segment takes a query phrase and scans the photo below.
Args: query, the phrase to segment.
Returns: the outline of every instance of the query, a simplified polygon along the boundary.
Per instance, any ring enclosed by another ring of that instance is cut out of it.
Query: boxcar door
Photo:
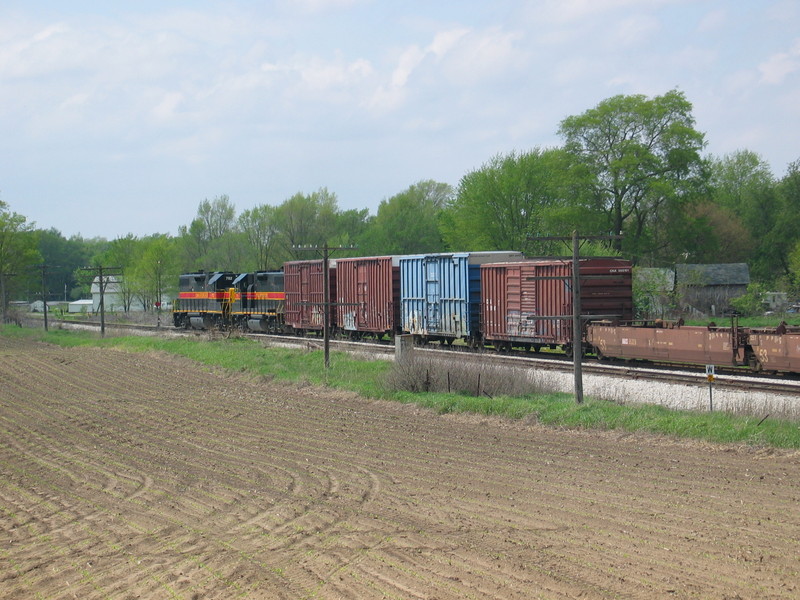
[[[367,330],[369,325],[367,311],[369,296],[368,282],[370,277],[370,268],[371,264],[365,261],[361,261],[357,263],[356,280],[356,301],[358,304],[355,311],[356,315],[356,330]]]
[[[426,305],[424,326],[427,331],[440,331],[440,323],[441,265],[437,258],[433,257],[426,261],[426,280],[425,301]]]

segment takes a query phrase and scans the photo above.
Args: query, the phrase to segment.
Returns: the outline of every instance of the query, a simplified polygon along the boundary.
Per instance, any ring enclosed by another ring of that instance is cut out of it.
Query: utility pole
[[[34,266],[32,267],[41,271],[41,295],[43,303],[44,326],[45,331],[48,331],[48,312],[47,299],[49,295],[47,288],[46,281],[47,269],[60,268],[62,267],[44,264]],[[65,302],[66,300],[66,290],[65,292]],[[66,289],[66,282],[65,284],[65,291]]]
[[[310,250],[321,252],[323,263],[323,336],[324,360],[324,366],[327,371],[330,367],[330,309],[338,304],[331,302],[330,295],[329,266],[330,252],[338,250],[351,250],[356,249],[356,246],[346,246],[330,247],[326,242],[321,248],[318,246],[295,246],[292,248],[303,250]]]
[[[41,270],[41,295],[43,302],[44,328],[48,332],[48,313],[47,302],[46,279],[46,271],[49,265],[44,264],[34,267]]]
[[[580,242],[587,241],[622,239],[622,235],[602,235],[580,236],[575,229],[571,236],[528,236],[527,240],[536,241],[560,241],[572,243],[572,272],[571,279],[573,312],[572,317],[572,345],[574,380],[574,395],[577,404],[583,403],[582,359],[583,351],[583,329],[582,324],[584,317],[581,313]]]
[[[122,267],[103,267],[101,264],[96,267],[86,267],[79,270],[98,274],[100,298],[99,306],[101,318],[101,337],[104,337],[105,333],[104,306],[104,294],[105,290],[104,275],[104,268],[106,271],[106,277],[121,275]],[[90,292],[91,290],[91,282],[90,284]],[[110,273],[107,271],[113,271]]]
[[[574,391],[576,403],[581,404],[583,399],[582,362],[583,349],[581,311],[581,302],[579,252],[580,248],[577,230],[574,230],[572,237],[572,285],[573,307],[573,359],[574,381]]]

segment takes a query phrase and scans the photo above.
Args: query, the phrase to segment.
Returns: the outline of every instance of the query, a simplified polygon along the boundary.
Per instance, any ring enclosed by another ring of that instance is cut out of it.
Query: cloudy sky
[[[56,228],[66,236],[103,237],[172,233],[193,219],[200,201],[227,194],[239,212],[260,204],[278,204],[297,192],[310,193],[324,186],[337,195],[341,209],[368,209],[374,214],[380,201],[425,178],[453,184],[497,154],[559,145],[558,122],[617,94],[660,95],[676,88],[693,104],[697,128],[706,134],[708,153],[718,156],[744,148],[760,154],[779,178],[800,154],[800,2],[794,0],[152,0],[100,2],[93,0],[2,0],[0,8],[0,199],[41,228]]]

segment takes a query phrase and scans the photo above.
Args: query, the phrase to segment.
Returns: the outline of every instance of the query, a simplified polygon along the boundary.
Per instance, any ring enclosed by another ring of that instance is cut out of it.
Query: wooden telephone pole
[[[574,379],[574,395],[577,404],[583,403],[582,359],[583,351],[582,323],[585,318],[581,313],[580,243],[584,241],[593,241],[621,239],[623,235],[602,235],[580,236],[576,229],[571,236],[529,236],[527,240],[536,241],[555,241],[572,242],[572,273],[571,277],[572,297],[572,344]]]
[[[104,304],[104,295],[106,282],[104,284],[104,269],[105,271],[105,277],[115,276],[120,275],[122,271],[122,267],[104,267],[101,265],[94,267],[86,267],[79,270],[89,272],[95,274],[98,278],[100,297],[99,307],[101,318],[101,337],[104,337],[105,333]],[[90,284],[90,291],[91,289],[91,282]]]
[[[327,371],[330,367],[330,311],[333,306],[338,306],[336,302],[331,302],[330,295],[329,266],[330,252],[338,250],[351,250],[356,249],[356,246],[342,246],[332,247],[325,243],[322,247],[316,246],[294,246],[294,249],[315,251],[321,253],[323,262],[323,336],[324,358],[324,366]]]

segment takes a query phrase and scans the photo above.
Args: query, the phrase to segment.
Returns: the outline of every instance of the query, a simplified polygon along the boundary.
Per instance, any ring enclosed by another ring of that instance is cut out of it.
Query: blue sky
[[[779,179],[800,155],[800,5],[797,0],[450,0],[277,0],[125,2],[6,0],[0,7],[0,199],[40,227],[88,237],[175,233],[194,218],[200,201],[226,194],[239,211],[262,204],[278,204],[297,192],[310,193],[324,186],[337,195],[341,209],[369,209],[420,180],[431,179],[457,185],[462,176],[498,154],[559,145],[558,122],[617,94],[659,95],[679,88],[693,105],[697,128],[706,134],[707,152],[718,156],[744,148],[760,154]]]

